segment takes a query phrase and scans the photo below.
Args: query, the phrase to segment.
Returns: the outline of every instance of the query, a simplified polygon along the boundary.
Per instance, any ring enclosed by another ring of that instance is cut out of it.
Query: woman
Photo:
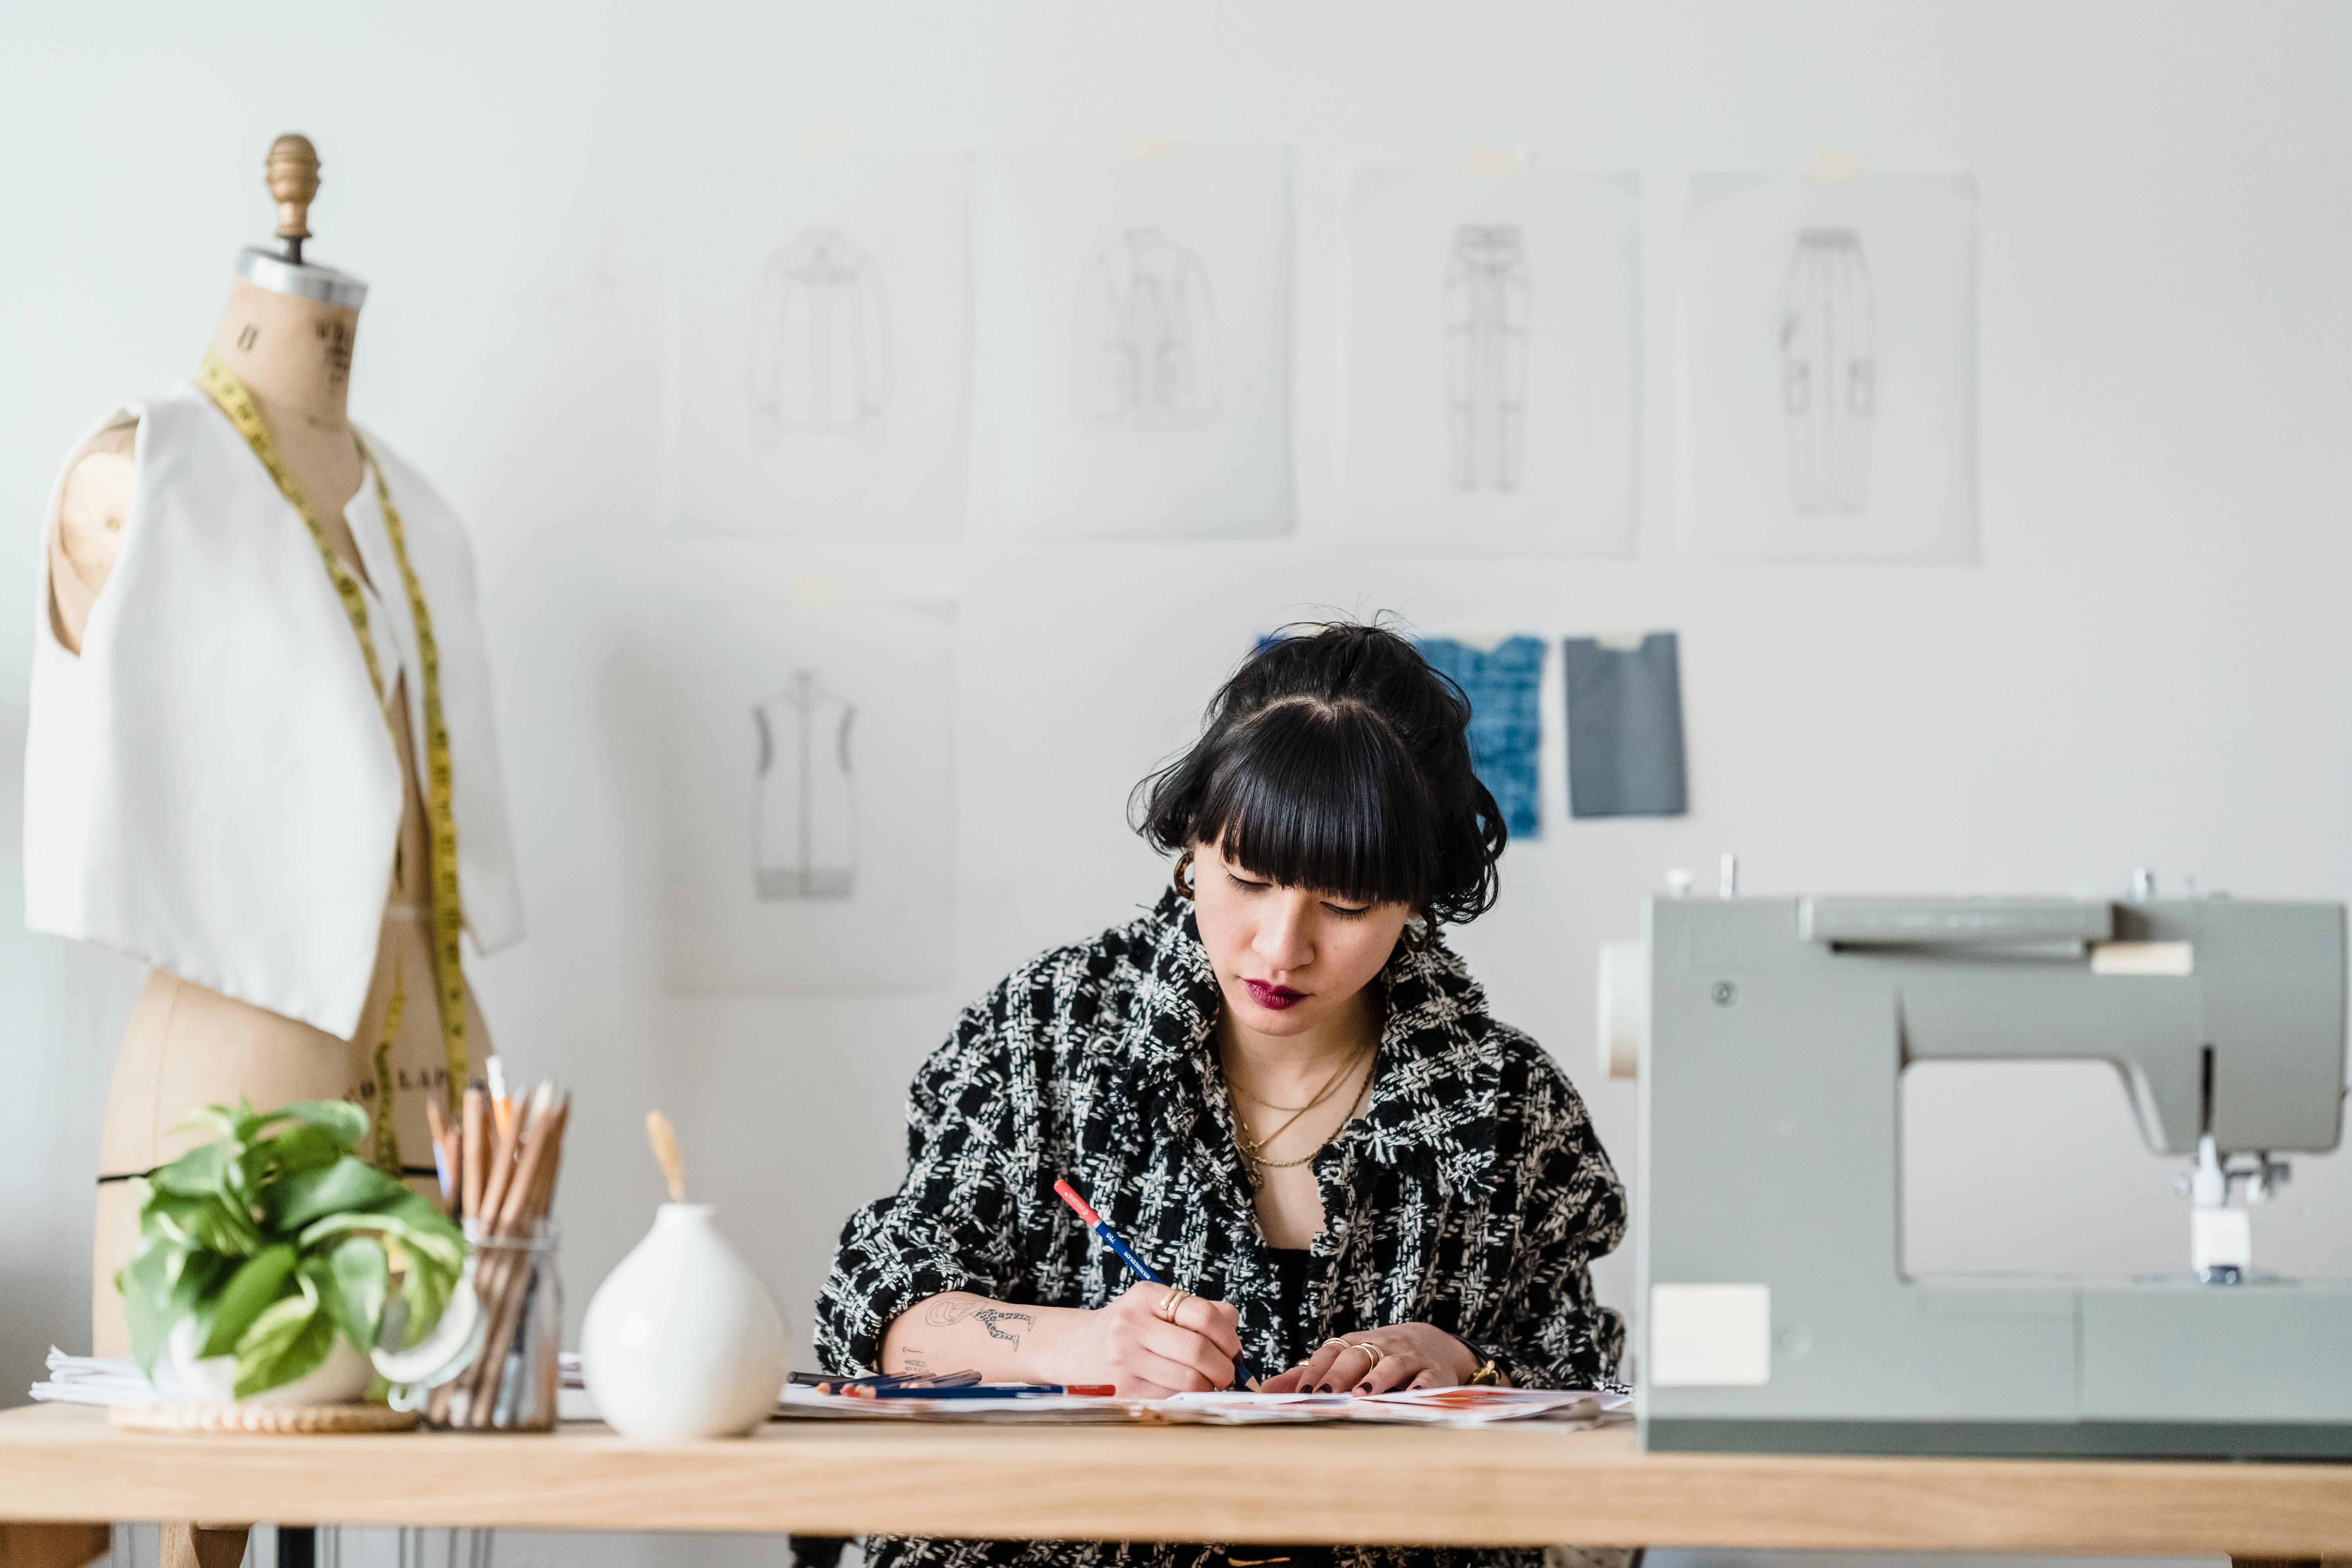
[[[1232,1386],[1237,1356],[1276,1373],[1263,1388],[1372,1391],[1480,1382],[1589,1388],[1613,1375],[1623,1340],[1620,1319],[1593,1301],[1587,1265],[1622,1236],[1623,1194],[1574,1089],[1532,1039],[1489,1016],[1482,992],[1437,933],[1493,906],[1506,832],[1494,799],[1472,773],[1465,699],[1403,639],[1377,626],[1338,625],[1274,643],[1245,664],[1216,696],[1198,743],[1142,789],[1144,835],[1178,858],[1171,888],[1147,916],[1024,965],[966,1014],[913,1084],[906,1183],[849,1220],[818,1313],[818,1351],[832,1370],[978,1370],[992,1380],[1114,1384],[1139,1397]],[[1215,1547],[870,1541],[876,1564],[1124,1561],[1220,1564]],[[1190,1290],[1133,1283],[1052,1190],[1066,1176],[1163,1277]],[[1423,1561],[1510,1561],[1522,1554],[1411,1553]]]

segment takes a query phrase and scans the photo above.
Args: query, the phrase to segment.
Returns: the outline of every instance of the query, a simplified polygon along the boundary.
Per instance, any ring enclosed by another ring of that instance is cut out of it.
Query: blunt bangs
[[[1433,668],[1411,643],[1384,626],[1339,622],[1266,640],[1237,668],[1209,705],[1201,736],[1186,752],[1139,784],[1130,798],[1131,821],[1150,843],[1169,855],[1209,843],[1255,877],[1354,902],[1401,902],[1431,922],[1466,921],[1492,908],[1499,890],[1497,867],[1508,832],[1492,795],[1476,777],[1466,733],[1471,706],[1458,686]]]
[[[1308,889],[1353,902],[1399,902],[1419,910],[1432,895],[1437,853],[1424,787],[1399,740],[1378,715],[1356,702],[1329,705],[1291,700],[1263,708],[1239,727],[1207,779],[1192,828],[1200,842],[1213,843],[1244,869],[1281,885]]]

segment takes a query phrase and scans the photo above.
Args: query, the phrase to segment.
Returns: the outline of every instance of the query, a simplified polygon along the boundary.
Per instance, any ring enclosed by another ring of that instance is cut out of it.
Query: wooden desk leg
[[[246,1554],[250,1527],[242,1525],[210,1526],[184,1522],[167,1522],[161,1526],[160,1568],[238,1568]]]
[[[111,1527],[105,1523],[18,1523],[0,1524],[0,1568],[79,1568],[111,1551]]]

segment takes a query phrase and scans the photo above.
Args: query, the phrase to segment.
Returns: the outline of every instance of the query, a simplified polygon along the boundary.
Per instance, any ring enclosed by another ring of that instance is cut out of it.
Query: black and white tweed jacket
[[[1482,990],[1442,942],[1417,954],[1400,951],[1378,977],[1387,1007],[1367,1109],[1313,1163],[1328,1224],[1313,1243],[1307,1321],[1283,1321],[1212,1037],[1221,996],[1190,906],[1170,892],[1144,917],[1026,963],[962,1014],[952,1037],[923,1065],[909,1096],[908,1172],[900,1189],[850,1216],[817,1310],[816,1348],[827,1371],[868,1371],[892,1319],[928,1296],[961,1289],[1023,1304],[1102,1308],[1129,1279],[1051,1190],[1065,1175],[1162,1276],[1239,1306],[1244,1351],[1265,1373],[1297,1363],[1326,1337],[1413,1321],[1435,1324],[1496,1362],[1518,1386],[1591,1387],[1613,1377],[1623,1343],[1621,1319],[1594,1301],[1587,1266],[1622,1237],[1623,1192],[1574,1089],[1534,1040],[1489,1016]],[[1222,1549],[1162,1545],[876,1540],[867,1545],[874,1564],[1120,1562],[1219,1565]],[[1363,1553],[1413,1563],[1510,1562],[1531,1553]]]

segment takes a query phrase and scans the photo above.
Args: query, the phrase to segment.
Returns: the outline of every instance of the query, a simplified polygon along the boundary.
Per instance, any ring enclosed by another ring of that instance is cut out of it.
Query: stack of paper
[[[131,1358],[70,1357],[53,1346],[46,1358],[49,1377],[30,1386],[30,1395],[35,1401],[74,1403],[102,1405],[190,1402],[194,1397],[179,1378],[169,1359],[158,1360],[152,1381]]]

